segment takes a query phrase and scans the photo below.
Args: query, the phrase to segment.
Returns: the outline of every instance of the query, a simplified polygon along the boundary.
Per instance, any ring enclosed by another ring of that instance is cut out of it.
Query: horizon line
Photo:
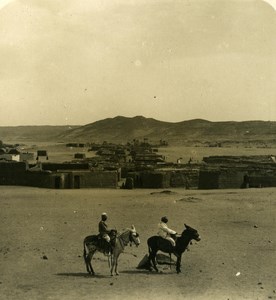
[[[68,127],[74,126],[72,127],[80,126],[84,126],[95,123],[101,121],[118,118],[121,117],[121,118],[132,119],[140,117],[146,119],[151,119],[162,122],[167,123],[177,123],[193,121],[198,120],[214,123],[222,123],[233,122],[237,123],[248,122],[276,122],[276,120],[266,120],[258,119],[238,120],[223,120],[213,121],[206,119],[200,118],[196,118],[179,121],[166,121],[158,119],[151,117],[145,117],[141,115],[137,115],[132,117],[118,115],[114,117],[108,117],[101,119],[96,120],[88,123],[80,124],[35,124],[15,125],[0,125],[0,127],[37,127],[41,126],[56,127],[63,127],[70,126]]]

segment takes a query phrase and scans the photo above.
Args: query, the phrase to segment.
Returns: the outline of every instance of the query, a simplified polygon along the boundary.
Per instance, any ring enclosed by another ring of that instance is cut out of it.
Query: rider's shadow
[[[151,271],[144,269],[139,269],[134,270],[128,270],[120,271],[121,274],[140,274],[153,276],[156,275],[169,275],[172,273],[161,271],[157,272],[155,271]]]
[[[98,275],[93,275],[86,273],[71,273],[67,272],[69,273],[59,273],[55,274],[56,276],[75,277],[92,278],[98,278],[96,279],[103,278],[109,278],[112,276],[108,275],[104,275],[96,274]]]

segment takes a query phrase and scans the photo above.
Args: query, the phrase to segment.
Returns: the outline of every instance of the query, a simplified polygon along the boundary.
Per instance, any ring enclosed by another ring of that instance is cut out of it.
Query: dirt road
[[[8,187],[0,186],[0,242],[0,298],[22,300],[52,299],[56,300],[117,299],[211,299],[276,299],[276,274],[275,270],[276,252],[276,189],[214,190],[207,191],[199,190],[170,189],[170,193],[159,190],[119,190],[94,189],[72,190],[55,190],[21,187]],[[196,228],[202,237],[201,241],[190,246],[190,251],[183,254],[182,273],[178,275],[173,268],[161,264],[159,273],[136,269],[137,265],[147,252],[146,239],[157,232],[157,224],[162,215],[168,215],[169,225],[180,234],[184,228],[184,223]],[[96,254],[93,263],[96,276],[89,276],[86,272],[82,256],[83,247],[82,243],[85,236],[96,232],[100,215],[104,210],[109,216],[109,225],[120,230],[134,224],[141,237],[141,245],[137,248],[128,246],[120,257],[119,266],[120,276],[110,277],[107,260],[102,254]]]

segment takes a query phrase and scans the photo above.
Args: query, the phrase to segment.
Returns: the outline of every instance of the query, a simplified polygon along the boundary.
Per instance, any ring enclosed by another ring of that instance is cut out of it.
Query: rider
[[[172,235],[176,235],[176,231],[175,231],[171,229],[167,226],[168,220],[169,219],[165,216],[161,218],[161,222],[158,225],[158,229],[159,229],[157,234],[163,238],[167,240],[169,240],[173,247],[175,247],[176,244],[174,239],[170,236]]]
[[[99,233],[101,238],[107,242],[107,246],[104,248],[107,248],[105,252],[107,253],[105,254],[109,254],[111,251],[110,237],[109,235],[111,231],[112,230],[108,229],[108,226],[106,222],[107,218],[107,215],[104,211],[101,216],[101,221],[99,223]]]

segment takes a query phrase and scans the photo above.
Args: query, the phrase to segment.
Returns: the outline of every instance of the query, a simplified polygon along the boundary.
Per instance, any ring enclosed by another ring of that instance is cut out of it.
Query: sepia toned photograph
[[[215,300],[253,300],[276,299],[276,0],[0,0],[0,278],[0,299],[7,300]]]

